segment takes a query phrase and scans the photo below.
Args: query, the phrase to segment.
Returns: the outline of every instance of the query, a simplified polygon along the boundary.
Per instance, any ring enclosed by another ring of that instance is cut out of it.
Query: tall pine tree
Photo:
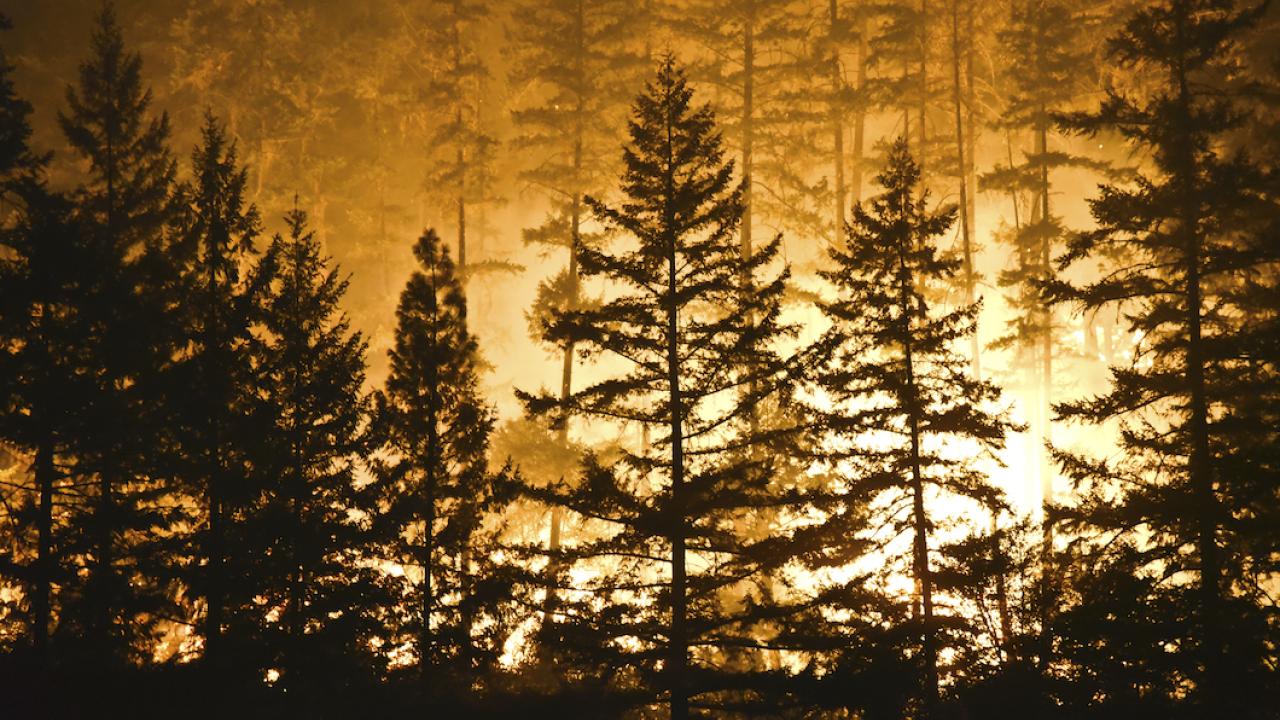
[[[88,343],[85,372],[95,384],[94,395],[81,410],[84,422],[81,495],[84,499],[73,547],[86,566],[87,576],[74,616],[87,649],[96,662],[149,654],[154,622],[167,594],[156,578],[166,560],[155,553],[154,531],[166,522],[156,503],[165,488],[155,475],[156,449],[163,426],[163,370],[171,360],[177,340],[171,319],[175,274],[166,231],[175,218],[173,183],[177,166],[166,146],[169,130],[167,116],[149,114],[151,95],[142,85],[140,56],[127,51],[111,5],[106,4],[94,26],[89,59],[80,66],[78,82],[66,91],[67,111],[59,114],[59,123],[72,149],[89,164],[88,176],[74,194],[79,211],[83,214],[99,266],[85,306]]]
[[[597,421],[638,423],[654,429],[653,441],[638,452],[624,448],[609,467],[589,457],[578,490],[565,483],[528,490],[533,497],[579,516],[597,532],[550,555],[551,562],[573,569],[597,568],[578,583],[566,572],[557,616],[563,651],[576,660],[580,672],[612,684],[621,704],[665,704],[674,718],[688,718],[692,706],[725,707],[743,701],[736,692],[768,674],[731,662],[742,651],[769,646],[765,629],[782,607],[761,594],[754,582],[789,560],[776,541],[744,537],[739,528],[753,526],[756,514],[796,506],[802,499],[775,486],[764,435],[750,419],[762,396],[787,397],[787,365],[774,354],[775,342],[792,334],[778,319],[785,272],[764,278],[765,268],[776,259],[780,240],[759,248],[749,261],[742,257],[737,236],[743,216],[742,186],[733,184],[734,163],[726,162],[710,108],[695,106],[683,71],[668,57],[634,106],[619,205],[587,200],[596,218],[626,236],[625,246],[612,253],[577,244],[584,276],[612,280],[620,290],[598,308],[560,311],[547,329],[548,339],[573,342],[585,356],[618,359],[626,367],[568,396],[525,396],[531,413],[586,417]]]
[[[831,410],[815,408],[819,424],[837,448],[827,459],[846,468],[843,495],[852,513],[832,515],[832,522],[842,522],[866,507],[881,514],[869,522],[899,538],[910,538],[909,563],[886,562],[885,572],[902,572],[914,580],[912,617],[919,640],[919,710],[929,717],[937,711],[942,678],[939,659],[947,639],[943,627],[954,620],[940,614],[935,576],[938,550],[936,528],[947,514],[936,507],[946,501],[981,510],[999,509],[1005,500],[976,464],[985,455],[993,461],[1012,425],[995,407],[1000,389],[971,375],[969,361],[953,346],[973,332],[978,305],[964,305],[944,313],[932,308],[928,297],[960,271],[959,261],[943,256],[935,242],[955,222],[955,208],[929,211],[918,165],[912,160],[905,138],[891,147],[887,166],[876,179],[885,191],[866,206],[856,206],[847,234],[846,250],[832,249],[834,268],[821,274],[836,287],[836,299],[819,305],[833,325],[822,341],[829,354],[818,385],[831,400]]]
[[[325,258],[303,212],[296,209],[285,216],[289,234],[275,236],[261,261],[259,273],[272,279],[259,330],[265,338],[257,354],[258,390],[268,422],[263,440],[254,450],[253,485],[256,492],[245,532],[253,565],[246,578],[259,600],[254,609],[258,642],[270,649],[260,673],[272,668],[279,672],[278,682],[313,712],[360,688],[359,679],[376,675],[372,643],[377,637],[377,602],[381,597],[381,570],[370,562],[369,528],[374,513],[370,489],[358,477],[359,464],[370,449],[369,418],[370,402],[364,391],[366,340],[352,329],[339,307],[348,283]]]
[[[466,327],[464,291],[451,257],[434,231],[427,230],[413,248],[419,264],[400,296],[390,374],[378,399],[379,422],[386,435],[386,458],[379,469],[378,535],[385,543],[384,558],[400,568],[405,599],[398,639],[412,644],[425,687],[431,692],[464,693],[478,673],[491,665],[501,651],[500,623],[493,622],[501,576],[492,570],[491,529],[483,523],[496,498],[496,479],[487,469],[488,444],[495,413],[480,395],[479,378],[481,360],[476,342]]]
[[[253,359],[257,341],[251,329],[259,314],[265,279],[249,271],[261,225],[257,209],[247,201],[248,171],[239,165],[236,149],[218,120],[208,112],[201,132],[202,139],[191,155],[193,180],[183,194],[189,203],[181,229],[185,264],[181,278],[184,292],[182,326],[187,343],[180,363],[168,376],[172,385],[175,438],[173,449],[175,471],[198,509],[192,517],[188,551],[192,562],[190,582],[204,606],[200,624],[205,665],[214,673],[231,669],[231,657],[247,647],[228,648],[223,638],[231,625],[243,622],[239,611],[251,605],[253,593],[242,576],[245,555],[238,541],[238,521],[257,494],[250,481],[251,449],[263,430],[256,426],[257,378]],[[242,643],[247,640],[244,627],[235,631]]]
[[[596,244],[600,237],[586,228],[584,193],[600,191],[616,169],[616,149],[627,105],[647,59],[631,33],[638,28],[648,28],[644,6],[628,0],[534,0],[519,7],[513,32],[514,86],[523,89],[530,99],[512,112],[518,131],[511,145],[531,161],[520,173],[523,180],[549,198],[551,207],[541,224],[524,230],[524,241],[550,249],[562,248],[568,252],[564,269],[541,283],[535,313],[574,309],[583,303],[577,249],[580,244]],[[573,344],[561,345],[560,394],[566,399],[573,389]],[[551,512],[548,545],[555,549],[561,542],[561,516],[557,510]],[[570,429],[566,422],[559,430],[561,445],[568,447]],[[546,317],[534,318],[540,324]]]
[[[18,550],[6,557],[0,569],[4,584],[22,589],[0,612],[8,635],[29,644],[39,663],[53,659],[50,637],[57,606],[55,587],[64,583],[65,561],[54,538],[61,516],[54,503],[66,505],[68,465],[74,462],[76,404],[92,394],[77,378],[78,357],[85,338],[76,317],[88,271],[93,267],[80,225],[75,221],[69,201],[46,188],[44,174],[47,157],[35,154],[29,146],[31,105],[16,94],[7,56],[0,50],[0,195],[9,211],[0,220],[0,309],[0,438],[6,458],[5,481],[0,494],[7,509],[0,534],[7,546]],[[0,27],[8,29],[8,20],[0,15]]]
[[[1236,289],[1274,268],[1275,252],[1255,231],[1277,212],[1264,174],[1243,154],[1224,154],[1219,141],[1244,119],[1220,83],[1240,37],[1259,18],[1261,7],[1239,8],[1225,0],[1169,0],[1137,8],[1109,44],[1111,61],[1139,73],[1147,85],[1129,95],[1111,89],[1098,111],[1068,116],[1068,123],[1081,132],[1115,131],[1150,154],[1151,164],[1129,184],[1106,184],[1091,205],[1098,228],[1074,238],[1061,264],[1106,257],[1104,277],[1096,282],[1054,286],[1057,297],[1085,311],[1121,303],[1132,331],[1141,335],[1132,364],[1112,368],[1112,389],[1099,396],[1057,406],[1061,419],[1117,427],[1122,456],[1109,460],[1062,452],[1057,454],[1079,497],[1060,513],[1068,527],[1091,541],[1081,562],[1089,576],[1140,589],[1152,610],[1140,626],[1161,638],[1144,649],[1146,666],[1167,668],[1150,702],[1173,702],[1187,694],[1204,717],[1268,706],[1275,690],[1273,627],[1263,620],[1270,602],[1259,585],[1258,569],[1266,566],[1247,530],[1271,475],[1244,470],[1259,416],[1244,411],[1248,375],[1255,367],[1240,322],[1254,313],[1242,306]],[[1096,615],[1118,596],[1083,593],[1072,615]],[[1115,691],[1096,698],[1099,705],[1121,707],[1130,699]]]
[[[1043,446],[1052,439],[1049,431],[1054,381],[1054,361],[1063,354],[1061,338],[1065,331],[1049,303],[1044,302],[1040,285],[1054,278],[1053,259],[1060,253],[1068,234],[1060,215],[1051,208],[1053,173],[1073,167],[1104,169],[1103,165],[1072,153],[1056,135],[1053,113],[1069,111],[1083,90],[1092,65],[1083,40],[1089,18],[1054,0],[1027,0],[1015,5],[1009,27],[998,35],[1009,55],[1011,94],[997,124],[1007,132],[1032,132],[1034,148],[1018,163],[1011,157],[981,177],[985,188],[1007,193],[1015,203],[1013,225],[1000,236],[1011,248],[1008,267],[998,277],[1014,310],[1006,335],[997,342],[997,346],[1013,346],[1019,364],[1030,369],[1038,398],[1033,418],[1037,444],[1037,466],[1044,503],[1052,502],[1053,470]],[[1024,218],[1018,203],[1027,194],[1033,198]]]

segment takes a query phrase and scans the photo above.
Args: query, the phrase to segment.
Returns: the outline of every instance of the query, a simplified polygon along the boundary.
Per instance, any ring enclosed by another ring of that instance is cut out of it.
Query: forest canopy
[[[1280,7],[1264,0],[382,0],[340,4],[288,0],[0,0],[0,686],[5,716],[500,717],[697,718],[1280,718]]]

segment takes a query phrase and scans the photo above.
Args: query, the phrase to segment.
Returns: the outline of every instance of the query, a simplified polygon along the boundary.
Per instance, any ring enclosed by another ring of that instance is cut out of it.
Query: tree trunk
[[[922,647],[925,673],[923,692],[926,717],[932,717],[939,693],[939,685],[933,614],[932,581],[928,555],[928,522],[924,501],[924,484],[921,467],[919,402],[914,373],[912,340],[910,323],[909,276],[904,267],[903,272],[902,306],[905,327],[903,338],[904,351],[906,407],[909,422],[912,507],[913,543],[913,566],[916,583],[919,588],[922,613]]]
[[[668,522],[672,567],[670,636],[666,671],[670,696],[670,715],[672,720],[687,720],[689,713],[687,678],[689,640],[686,627],[687,601],[686,552],[684,496],[684,454],[682,429],[683,407],[680,385],[680,357],[679,350],[677,241],[674,212],[675,180],[670,170],[673,165],[672,128],[668,126],[666,152],[668,160],[665,181],[665,215],[663,225],[667,243],[666,345],[667,357],[668,407],[671,438],[671,495]]]
[[[976,109],[977,101],[975,87],[975,47],[976,40],[975,29],[975,0],[969,0],[966,4],[966,30],[965,35],[969,44],[966,49],[965,106],[966,110],[964,172],[969,192],[967,200],[967,210],[972,237],[978,238],[976,206],[976,198],[978,186],[976,171],[976,146],[978,127],[976,120]]]
[[[1197,501],[1197,550],[1200,562],[1200,580],[1199,584],[1204,684],[1200,700],[1201,706],[1211,710],[1228,706],[1225,653],[1220,624],[1222,600],[1221,576],[1222,572],[1217,538],[1220,510],[1210,452],[1202,318],[1200,196],[1197,190],[1198,169],[1191,132],[1187,130],[1174,140],[1174,176],[1181,198],[1180,231],[1185,235],[1186,317],[1188,336],[1185,356],[1190,438],[1189,461],[1189,479]],[[1183,57],[1179,57],[1176,68],[1178,128],[1188,128],[1193,124],[1188,74]],[[1186,6],[1175,3],[1175,47],[1185,48]]]
[[[741,224],[741,254],[744,259],[749,259],[753,252],[753,197],[754,93],[754,64],[755,60],[754,39],[754,18],[749,16],[744,22],[743,35],[743,66],[742,144],[743,212]]]
[[[579,278],[577,248],[580,242],[583,191],[581,186],[585,116],[584,98],[580,95],[576,99],[573,128],[570,227],[568,270],[570,285],[569,310],[576,309],[579,302]],[[576,3],[574,29],[577,46],[574,61],[574,75],[577,87],[581,89],[585,80],[584,57],[586,52],[585,41],[585,11],[583,0]],[[562,407],[567,408],[572,390],[574,343],[569,341],[562,355],[561,396]],[[562,509],[558,506],[551,508],[548,547],[553,553],[561,548],[562,522]],[[551,576],[544,602],[549,620],[556,605],[555,574],[558,569],[553,560],[547,565]],[[557,436],[561,447],[567,447],[569,442],[569,421],[567,411]]]
[[[867,22],[860,11],[858,21],[858,42],[856,78],[859,95],[859,101],[854,111],[853,130],[853,143],[851,164],[852,172],[852,197],[854,202],[860,202],[862,194],[866,113],[866,101],[862,95],[866,90],[868,62]]]
[[[920,22],[919,91],[920,95],[918,104],[919,122],[917,129],[919,150],[918,155],[918,162],[923,177],[926,164],[927,124],[926,120],[928,103],[928,78],[929,38],[928,27],[929,17],[928,0],[921,0],[920,7]]]
[[[432,619],[435,602],[432,576],[434,571],[434,529],[438,481],[437,472],[441,465],[438,423],[440,415],[440,405],[438,393],[438,371],[434,366],[429,369],[427,408],[427,447],[423,460],[425,480],[424,497],[424,526],[419,561],[423,571],[421,590],[422,615],[419,642],[419,670],[424,683],[430,679],[434,641]],[[435,331],[439,326],[438,303],[433,301],[431,307],[432,347],[440,343]],[[434,259],[430,268],[432,293],[438,293],[437,265],[440,259]]]
[[[829,9],[829,34],[831,98],[830,109],[833,139],[834,201],[832,247],[841,247],[845,219],[845,162],[843,100],[843,81],[839,59],[840,36],[838,0],[830,0]]]
[[[962,114],[961,85],[961,73],[960,0],[951,0],[952,93],[959,178],[959,207],[961,223],[963,259],[963,275],[966,305],[972,305],[976,299],[976,280],[970,222],[968,179],[966,173],[966,142]],[[971,357],[972,369],[975,379],[981,379],[980,340],[975,317],[975,327],[971,337]]]
[[[54,462],[53,443],[48,433],[37,449],[34,466],[34,473],[39,495],[38,508],[38,543],[34,589],[32,602],[34,619],[33,637],[36,654],[39,662],[46,663],[50,660],[49,635],[51,619],[51,589],[54,569],[52,553],[52,508],[54,484],[57,478]]]
[[[1041,480],[1042,503],[1047,506],[1053,499],[1052,472],[1049,461],[1046,445],[1051,439],[1050,429],[1052,397],[1052,356],[1054,351],[1052,306],[1046,303],[1040,313],[1040,398],[1037,421],[1039,432],[1037,448],[1037,465]],[[1036,129],[1036,152],[1041,158],[1039,197],[1040,222],[1047,223],[1051,221],[1050,208],[1050,190],[1048,168],[1043,159],[1047,151],[1047,110],[1041,107]],[[1051,257],[1051,239],[1047,233],[1042,233],[1036,260],[1045,279],[1049,279],[1052,272]],[[1052,529],[1046,519],[1044,531],[1046,543],[1052,543]]]
[[[689,713],[686,680],[688,640],[686,634],[686,577],[683,496],[684,470],[683,464],[682,409],[679,370],[678,319],[676,303],[677,277],[675,238],[671,237],[668,262],[667,354],[669,393],[668,401],[671,427],[672,487],[670,521],[670,540],[672,548],[672,571],[670,651],[669,666],[670,707],[672,720],[685,720]]]

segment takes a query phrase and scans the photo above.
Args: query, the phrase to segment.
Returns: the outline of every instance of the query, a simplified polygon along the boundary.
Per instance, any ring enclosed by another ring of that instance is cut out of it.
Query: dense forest
[[[0,717],[32,717],[913,718],[1280,718],[1280,6],[1260,0],[119,0],[0,1]]]

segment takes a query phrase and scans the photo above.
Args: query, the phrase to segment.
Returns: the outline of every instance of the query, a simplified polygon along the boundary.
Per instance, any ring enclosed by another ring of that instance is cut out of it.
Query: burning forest
[[[0,717],[395,717],[994,719],[998,718],[1280,718],[1280,7],[1259,0],[134,0],[0,1]]]

